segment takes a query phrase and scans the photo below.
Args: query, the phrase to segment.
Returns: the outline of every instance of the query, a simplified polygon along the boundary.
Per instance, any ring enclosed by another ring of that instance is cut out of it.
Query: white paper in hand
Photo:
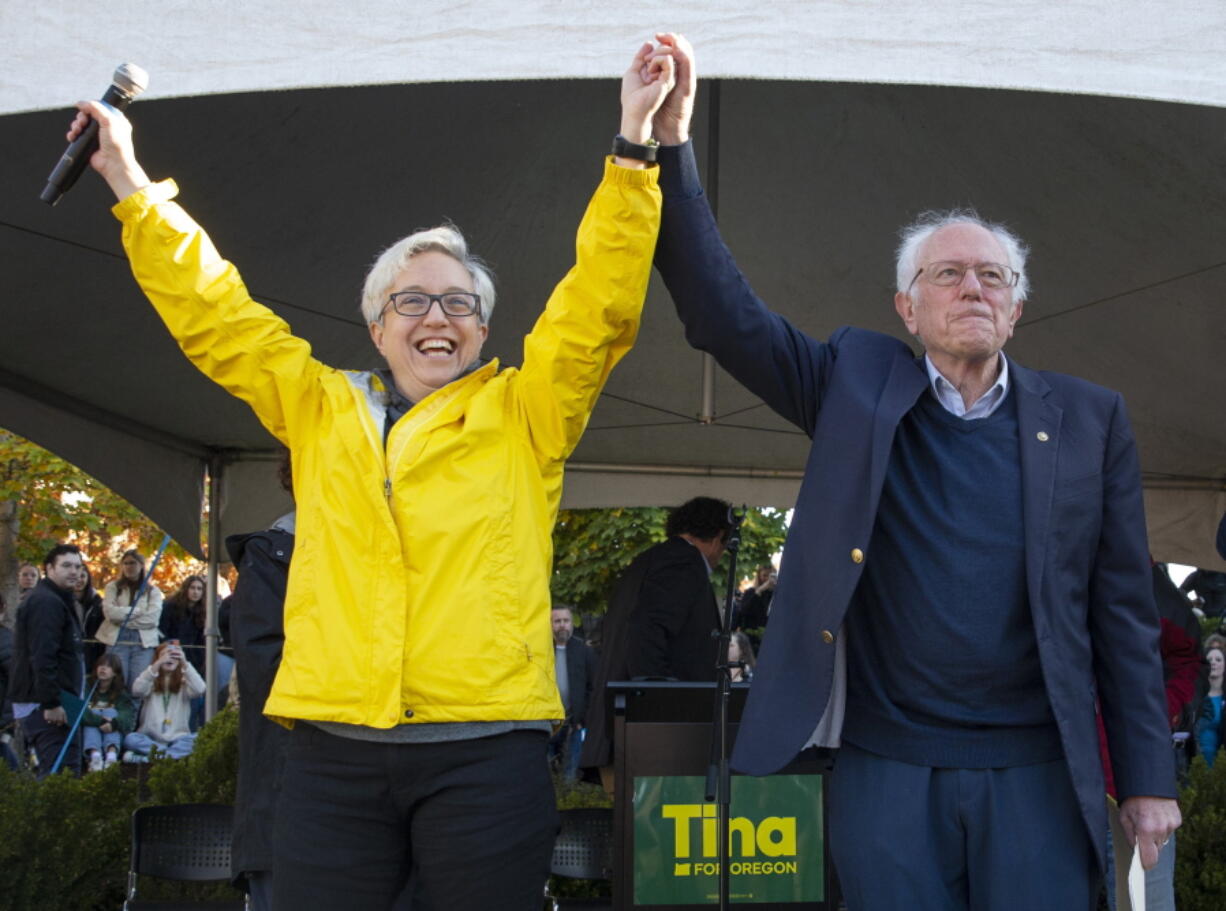
[[[1127,881],[1132,911],[1145,911],[1146,907],[1145,882],[1145,873],[1141,862],[1139,843],[1134,846]]]

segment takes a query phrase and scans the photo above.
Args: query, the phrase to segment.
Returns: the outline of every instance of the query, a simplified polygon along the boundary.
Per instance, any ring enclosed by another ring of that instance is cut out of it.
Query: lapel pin
[[[1049,435],[1044,431],[1039,431],[1036,435],[1037,439],[1041,442],[1045,442],[1049,440]]]

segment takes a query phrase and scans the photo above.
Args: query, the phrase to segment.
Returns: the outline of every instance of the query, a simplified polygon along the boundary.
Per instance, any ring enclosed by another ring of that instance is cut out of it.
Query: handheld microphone
[[[70,190],[84,170],[91,156],[98,148],[98,123],[91,118],[86,128],[67,148],[48,178],[46,186],[40,195],[41,200],[53,206]],[[118,110],[125,110],[132,101],[148,87],[148,74],[140,67],[126,62],[115,70],[112,83],[102,97],[101,101]]]

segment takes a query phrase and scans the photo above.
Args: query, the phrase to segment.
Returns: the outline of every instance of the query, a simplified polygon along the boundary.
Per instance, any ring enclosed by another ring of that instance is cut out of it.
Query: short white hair
[[[474,289],[480,299],[479,320],[482,325],[488,325],[496,299],[493,274],[485,263],[478,257],[469,253],[466,241],[458,228],[449,223],[429,229],[421,230],[401,239],[380,254],[368,273],[364,285],[361,302],[362,315],[368,324],[380,322],[393,282],[412,257],[421,253],[433,251],[449,255],[463,266],[472,278]]]
[[[1018,274],[1018,280],[1013,289],[1013,301],[1018,302],[1028,299],[1029,283],[1025,268],[1029,249],[1019,238],[1003,225],[985,220],[972,209],[955,209],[942,211],[932,210],[921,213],[915,221],[900,230],[900,240],[896,256],[896,283],[898,292],[907,293],[920,269],[919,258],[921,248],[936,232],[951,225],[964,224],[975,225],[991,233],[1003,248],[1008,260],[1006,264]]]

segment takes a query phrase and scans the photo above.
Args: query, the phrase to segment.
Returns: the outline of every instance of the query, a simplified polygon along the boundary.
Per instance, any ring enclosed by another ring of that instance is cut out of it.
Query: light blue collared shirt
[[[923,356],[929,378],[931,391],[938,401],[948,412],[965,420],[983,419],[989,417],[1003,402],[1007,394],[1009,385],[1009,373],[1008,362],[1002,350],[999,354],[1000,362],[1000,370],[995,384],[968,408],[964,404],[961,394],[936,368],[928,355]]]

